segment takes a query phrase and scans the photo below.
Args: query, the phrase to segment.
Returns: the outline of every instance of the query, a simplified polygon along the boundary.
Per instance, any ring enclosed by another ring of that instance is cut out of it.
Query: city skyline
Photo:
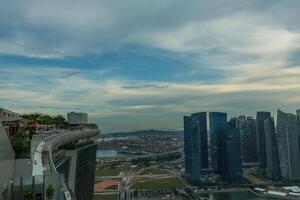
[[[101,1],[77,1],[71,4],[67,1],[52,1],[44,2],[28,1],[24,2],[14,1],[4,1],[0,8],[0,93],[0,106],[21,113],[29,113],[36,112],[54,114],[60,114],[73,111],[89,113],[91,121],[100,125],[103,132],[123,131],[156,128],[182,129],[182,116],[197,110],[220,111],[228,113],[228,117],[243,115],[255,115],[256,111],[262,110],[271,111],[276,118],[276,110],[281,109],[290,113],[299,108],[300,96],[300,68],[298,54],[300,50],[300,27],[298,22],[300,2],[296,0],[280,1],[264,1],[220,0],[212,2],[192,0],[188,3],[179,0],[153,1],[144,1],[130,0],[122,3]]]

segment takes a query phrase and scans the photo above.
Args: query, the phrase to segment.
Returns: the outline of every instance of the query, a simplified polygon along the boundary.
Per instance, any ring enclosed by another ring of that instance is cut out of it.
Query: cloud
[[[122,88],[127,89],[141,89],[152,88],[161,89],[168,88],[168,85],[164,85],[148,84],[144,84],[140,85],[130,85],[122,86]]]
[[[0,25],[1,26],[0,37],[1,44],[0,53],[5,54],[22,55],[45,58],[54,57],[76,56],[104,52],[108,50],[116,49],[125,44],[137,43],[141,45],[149,45],[153,47],[160,47],[174,50],[189,51],[201,48],[210,48],[214,45],[204,43],[200,35],[196,36],[200,31],[208,36],[212,34],[211,40],[215,33],[208,29],[206,23],[215,20],[221,19],[228,16],[241,14],[256,7],[255,1],[251,3],[240,0],[218,0],[213,2],[193,0],[188,3],[180,0],[167,0],[163,2],[156,0],[152,1],[140,0],[127,0],[122,2],[94,1],[76,1],[71,3],[67,0],[42,2],[31,0],[24,2],[12,1],[4,0],[0,9],[1,16]],[[219,24],[221,28],[229,24]],[[257,13],[253,13],[248,16],[252,17]],[[178,9],[182,12],[173,12]]]
[[[89,112],[94,121],[103,125],[105,130],[128,128],[144,128],[152,124],[156,127],[181,127],[181,116],[187,113],[205,110],[223,110],[235,116],[242,112],[253,114],[254,110],[266,109],[274,112],[278,106],[291,112],[298,105],[300,88],[299,78],[300,68],[298,55],[300,50],[299,0],[278,1],[260,1],[226,0],[206,1],[192,0],[188,2],[180,0],[149,1],[145,0],[126,0],[121,2],[105,1],[51,1],[43,2],[31,0],[24,2],[6,0],[0,4],[0,94],[1,105],[20,112],[38,112],[64,113],[73,110]]]

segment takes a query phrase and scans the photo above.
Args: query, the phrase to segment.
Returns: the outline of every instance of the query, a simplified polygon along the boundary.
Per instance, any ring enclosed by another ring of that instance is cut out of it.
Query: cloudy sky
[[[230,116],[242,114],[254,115],[257,110],[268,110],[274,112],[279,108],[292,113],[300,106],[300,0],[216,0],[212,1],[196,0],[124,0],[120,1],[104,0],[91,0],[87,1],[71,0],[31,1],[1,0],[0,5],[0,106],[21,113],[41,112],[52,114],[64,114],[69,111],[88,112],[92,122],[98,123],[104,132],[121,131],[149,128],[159,128],[178,129],[182,128],[182,116],[196,111],[221,111],[228,112]]]

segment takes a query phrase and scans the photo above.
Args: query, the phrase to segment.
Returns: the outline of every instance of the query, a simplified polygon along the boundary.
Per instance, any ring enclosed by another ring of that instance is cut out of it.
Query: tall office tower
[[[229,129],[232,129],[240,127],[239,126],[239,119],[235,117],[232,117],[229,121],[228,123],[229,127]]]
[[[274,180],[279,180],[280,178],[280,167],[278,151],[276,136],[275,129],[275,125],[274,120],[273,118],[269,118],[264,121],[265,136],[266,152],[266,159],[267,163],[266,168],[266,176]]]
[[[223,170],[222,164],[223,158],[223,145],[224,139],[228,131],[227,117],[227,113],[214,112],[210,112],[212,113],[209,113],[209,117],[210,137],[211,157],[212,163],[212,167],[214,171],[221,174]]]
[[[242,162],[247,163],[256,162],[258,161],[257,154],[257,144],[256,125],[256,120],[251,117],[250,116],[246,118],[245,116],[240,116],[239,119],[239,123],[241,138],[241,144],[242,158]]]
[[[299,156],[300,158],[299,145],[299,134],[297,130],[297,118],[295,114],[285,113],[278,109],[277,116],[277,138],[279,157],[280,163],[281,175],[284,180],[300,180],[300,161]]]
[[[184,116],[184,143],[185,161],[185,173],[189,175],[193,174],[192,173],[192,150],[191,127],[191,117],[189,116]]]
[[[298,120],[300,120],[300,110],[299,108],[296,112],[297,114]]]
[[[192,131],[193,135],[199,135],[200,137],[200,144],[201,162],[201,168],[204,169],[208,168],[208,144],[207,125],[207,116],[206,112],[201,112],[199,113],[195,113],[191,115],[192,121],[191,119],[192,127]]]
[[[207,121],[206,112],[202,112],[200,113],[196,113],[191,115],[191,117],[184,117],[185,150],[185,155],[188,160],[186,160],[186,164],[190,159],[190,163],[186,167],[187,175],[189,175],[193,182],[199,182],[201,174],[202,169],[208,168],[208,156],[207,133]]]
[[[256,120],[257,136],[257,141],[258,155],[258,159],[260,163],[261,168],[265,170],[266,166],[266,153],[265,148],[266,150],[265,143],[265,136],[264,121],[267,119],[271,118],[271,113],[262,111],[263,112],[257,112]]]
[[[239,128],[230,129],[224,140],[224,149],[223,166],[223,170],[222,177],[224,181],[231,182],[240,181],[242,177],[242,170],[241,151],[240,136],[240,132]]]

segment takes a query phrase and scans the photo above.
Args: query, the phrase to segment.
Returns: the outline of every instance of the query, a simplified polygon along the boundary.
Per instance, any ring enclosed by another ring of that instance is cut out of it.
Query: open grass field
[[[131,164],[126,162],[127,163],[123,163],[116,166],[106,168],[102,169],[96,170],[96,176],[117,176],[119,175],[121,171],[129,171],[131,166]]]
[[[147,180],[143,182],[139,182],[132,186],[132,189],[145,189],[156,188],[160,189],[175,188],[184,188],[184,186],[182,182],[177,178],[173,177],[173,178],[155,179]]]
[[[94,195],[94,200],[117,200],[118,199],[118,195],[116,194],[111,194],[109,195]]]
[[[154,174],[152,175],[162,174],[166,174],[169,172],[155,168],[148,168],[150,169],[146,169],[142,174],[143,175],[147,175]]]

